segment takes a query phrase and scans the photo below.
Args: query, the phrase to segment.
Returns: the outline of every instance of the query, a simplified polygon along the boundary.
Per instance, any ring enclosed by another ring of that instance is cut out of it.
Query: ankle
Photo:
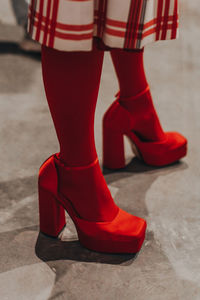
[[[147,141],[159,141],[165,139],[165,134],[160,123],[157,113],[155,109],[150,90],[148,85],[145,89],[136,95],[129,97],[125,98],[121,97],[121,93],[119,93],[118,98],[119,103],[132,115],[133,119],[133,130],[142,140]]]
[[[70,163],[70,164],[67,163],[65,159],[63,159],[63,156],[62,158],[60,151],[58,154],[57,152],[55,156],[56,160],[56,163],[61,166],[67,170],[79,170],[89,168],[93,166],[98,162],[98,158],[97,156],[93,159],[87,162],[85,162],[79,165],[77,164],[75,165]]]
[[[127,102],[127,104],[131,101],[133,101],[139,99],[143,96],[148,92],[150,91],[150,88],[148,84],[146,84],[143,88],[138,91],[139,92],[135,94],[135,93],[124,95],[123,91],[120,90],[116,95],[117,96],[118,96],[120,104],[125,105],[125,107]]]
[[[55,161],[58,173],[58,192],[60,193],[70,200],[79,216],[84,219],[90,221],[112,221],[118,212],[118,208],[114,202],[105,180],[101,171],[99,163],[98,158],[90,164],[83,166],[71,167],[67,166],[59,159],[57,154]]]
[[[148,82],[146,80],[142,80],[138,82],[135,82],[128,87],[127,86],[123,87],[120,87],[120,94],[123,99],[129,98],[136,97],[145,90],[146,90],[148,86]]]

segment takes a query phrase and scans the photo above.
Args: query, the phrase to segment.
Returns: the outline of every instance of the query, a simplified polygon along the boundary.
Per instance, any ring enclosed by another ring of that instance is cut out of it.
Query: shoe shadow
[[[148,165],[141,160],[140,161],[137,157],[133,157],[133,158],[124,168],[113,170],[106,168],[102,165],[102,171],[106,178],[106,180],[108,184],[121,179],[123,176],[123,178],[132,176],[135,174],[143,173],[147,173],[154,174],[156,177],[164,173],[166,174],[174,171],[187,169],[188,168],[187,164],[183,161],[181,161],[181,160],[169,165],[161,167],[157,167]]]
[[[64,241],[54,238],[49,237],[40,232],[39,232],[35,247],[35,252],[38,258],[47,263],[52,261],[63,260],[70,260],[78,262],[89,262],[116,265],[129,265],[135,260],[139,253],[133,254],[113,254],[103,253],[92,251],[84,247],[80,244],[78,240]]]
[[[2,42],[1,40],[0,45],[0,55],[5,54],[11,54],[23,56],[29,57],[37,61],[40,61],[41,59],[41,53],[32,51],[25,51],[19,47],[18,43],[12,42]]]

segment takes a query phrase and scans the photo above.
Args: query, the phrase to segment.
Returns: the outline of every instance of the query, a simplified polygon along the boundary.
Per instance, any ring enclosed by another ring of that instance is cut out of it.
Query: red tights
[[[60,145],[60,158],[69,166],[81,166],[89,164],[94,161],[97,156],[94,139],[94,117],[100,81],[104,52],[98,50],[94,47],[92,52],[65,52],[59,51],[42,46],[42,66],[44,83],[47,99],[57,135]]]
[[[148,84],[145,76],[145,72],[143,62],[143,56],[144,50],[142,49],[139,51],[125,51],[122,49],[116,49],[110,51],[111,57],[114,65],[118,80],[119,84],[120,92],[121,97],[124,98],[135,96],[146,88]]]
[[[94,162],[97,157],[94,135],[94,117],[100,82],[104,52],[97,49],[94,42],[92,51],[88,52],[64,52],[42,46],[42,65],[43,77],[46,95],[49,107],[56,131],[60,146],[60,161],[64,163],[67,167],[85,166]],[[88,220],[101,221],[108,221],[114,218],[117,210],[103,176],[99,165],[95,167],[81,172],[71,170],[68,172],[59,166],[60,184],[60,188],[63,194],[67,195],[70,193],[74,206],[82,217]],[[117,71],[121,91],[124,96],[135,94],[146,86],[142,61],[142,53],[124,53],[124,59],[127,64],[122,64],[123,54],[120,62],[118,55],[123,53],[122,50],[113,50],[111,53],[113,61],[117,67]],[[127,80],[127,76],[132,76],[129,80]]]

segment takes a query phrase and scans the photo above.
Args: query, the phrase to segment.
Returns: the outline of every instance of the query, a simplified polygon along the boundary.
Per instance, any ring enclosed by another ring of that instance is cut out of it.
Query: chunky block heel
[[[100,252],[113,253],[136,253],[141,249],[145,236],[147,224],[145,220],[136,216],[134,216],[116,206],[116,214],[111,221],[89,221],[81,217],[74,205],[73,201],[73,197],[70,191],[71,187],[76,187],[76,181],[68,183],[69,189],[67,197],[59,191],[58,184],[58,166],[64,168],[65,172],[69,175],[69,180],[75,180],[78,173],[83,171],[90,172],[92,169],[92,174],[95,174],[95,170],[99,169],[99,163],[97,159],[92,163],[90,165],[78,167],[63,167],[63,163],[59,161],[57,154],[54,154],[46,160],[40,168],[38,181],[39,185],[39,200],[40,228],[41,232],[56,238],[65,225],[65,210],[67,211],[75,225],[80,243],[88,249]],[[82,200],[80,196],[80,201]]]
[[[40,231],[45,234],[54,237],[58,237],[58,236],[65,226],[66,225],[65,216],[65,211],[64,209],[57,200],[54,195],[50,193],[50,192],[39,186],[39,215],[40,227]]]

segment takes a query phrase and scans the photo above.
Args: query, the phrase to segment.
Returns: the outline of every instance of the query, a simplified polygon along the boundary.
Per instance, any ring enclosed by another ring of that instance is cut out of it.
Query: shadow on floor
[[[80,262],[91,262],[107,264],[118,265],[124,264],[129,265],[135,260],[138,254],[113,254],[101,253],[89,250],[82,246],[81,245],[78,240],[68,241],[62,241],[58,239],[49,237],[40,232],[38,236],[35,248],[35,253],[42,261],[47,262],[59,260],[72,260]]]
[[[18,43],[12,42],[2,42],[1,40],[0,45],[0,55],[3,54],[12,54],[24,56],[29,57],[35,60],[40,61],[41,59],[41,54],[37,52],[25,51],[24,51],[19,47]]]
[[[156,167],[148,165],[144,162],[136,157],[133,157],[131,161],[124,168],[113,170],[107,168],[103,166],[102,165],[102,170],[108,184],[121,179],[124,178],[132,176],[135,174],[146,173],[154,174],[158,176],[162,173],[166,174],[175,171],[180,170],[184,170],[188,168],[187,164],[183,161],[178,161],[174,163],[167,166],[160,167]]]

